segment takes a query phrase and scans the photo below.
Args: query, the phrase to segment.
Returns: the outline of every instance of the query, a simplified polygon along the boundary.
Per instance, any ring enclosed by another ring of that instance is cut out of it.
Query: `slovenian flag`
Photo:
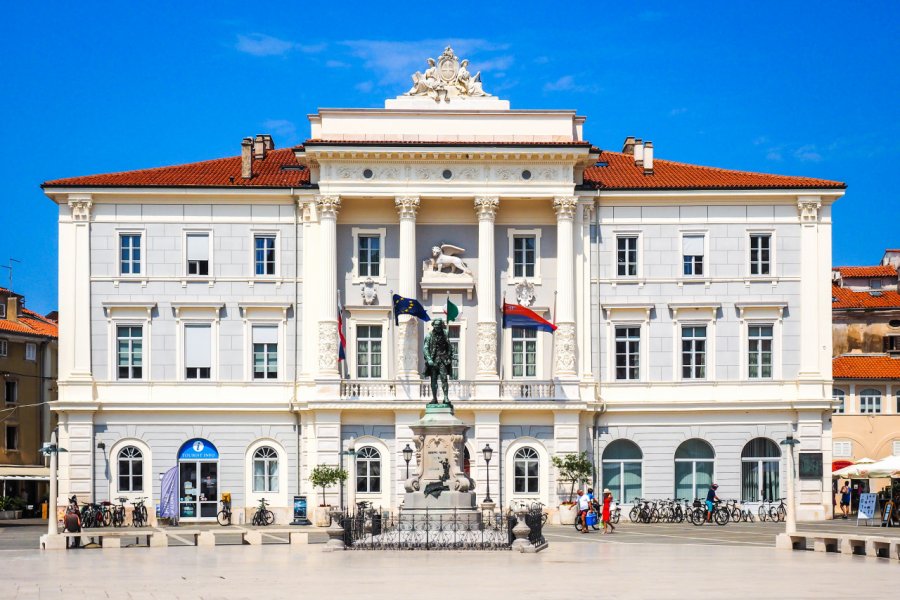
[[[554,324],[542,318],[535,312],[523,306],[516,304],[511,304],[503,302],[503,311],[502,328],[508,328],[515,327],[524,329],[545,331],[550,333],[554,332],[557,328]]]
[[[339,345],[339,357],[338,355],[339,362],[346,359],[346,351],[345,349],[346,343],[344,331],[343,314],[343,308],[339,301],[338,306],[338,317],[337,315],[338,323]]]

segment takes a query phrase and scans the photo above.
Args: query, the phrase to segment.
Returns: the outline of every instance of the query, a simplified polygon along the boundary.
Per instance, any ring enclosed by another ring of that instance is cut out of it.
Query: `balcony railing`
[[[342,400],[355,399],[410,399],[428,401],[431,397],[431,389],[429,381],[414,382],[391,380],[357,380],[342,380],[340,388],[340,396]],[[487,394],[488,398],[495,393],[498,399],[526,400],[554,399],[556,391],[554,383],[549,381],[509,381],[497,384],[488,384],[494,386],[494,391]],[[451,380],[449,384],[449,396],[451,401],[475,399],[475,385],[484,386],[485,382],[478,382],[467,380]],[[438,392],[442,396],[440,388]]]

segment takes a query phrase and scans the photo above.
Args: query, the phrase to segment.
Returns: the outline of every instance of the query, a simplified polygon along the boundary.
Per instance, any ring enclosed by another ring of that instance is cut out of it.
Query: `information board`
[[[821,452],[801,452],[799,455],[799,479],[821,479],[823,476],[823,456]]]
[[[885,504],[883,508],[882,517],[882,527],[889,527],[893,526],[893,520],[892,516],[894,509],[894,502],[889,500]]]
[[[293,496],[293,518],[295,524],[303,524],[308,523],[307,512],[307,497],[304,495],[299,495],[297,496]]]
[[[864,493],[860,495],[858,510],[857,521],[864,520],[874,520],[876,512],[877,495],[873,493]]]

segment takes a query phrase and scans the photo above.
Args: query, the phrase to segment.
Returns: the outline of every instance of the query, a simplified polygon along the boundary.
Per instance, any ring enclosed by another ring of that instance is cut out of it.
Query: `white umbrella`
[[[895,455],[886,458],[867,466],[868,477],[874,478],[889,477],[900,470],[900,455]]]
[[[868,466],[877,462],[871,458],[865,457],[853,464],[833,472],[831,477],[845,479],[864,478],[868,477]]]

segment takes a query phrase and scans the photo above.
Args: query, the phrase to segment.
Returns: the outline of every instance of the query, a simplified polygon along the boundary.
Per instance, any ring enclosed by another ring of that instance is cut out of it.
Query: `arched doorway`
[[[219,454],[215,446],[206,439],[196,438],[183,443],[178,453],[179,475],[178,483],[179,513],[181,520],[215,520],[218,508],[218,464]]]

